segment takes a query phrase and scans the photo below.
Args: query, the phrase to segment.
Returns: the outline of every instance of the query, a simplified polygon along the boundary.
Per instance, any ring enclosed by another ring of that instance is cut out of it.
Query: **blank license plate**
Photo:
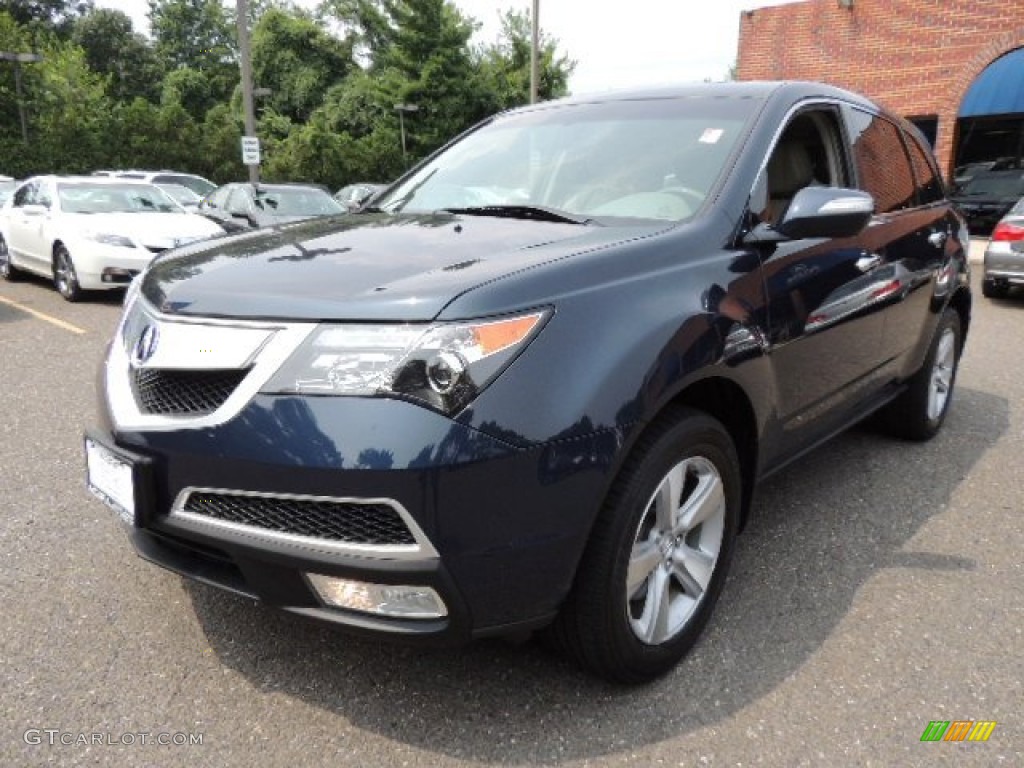
[[[117,456],[106,448],[90,439],[85,438],[85,447],[87,466],[87,483],[90,491],[118,513],[125,522],[133,525],[135,516],[135,497],[132,465]]]

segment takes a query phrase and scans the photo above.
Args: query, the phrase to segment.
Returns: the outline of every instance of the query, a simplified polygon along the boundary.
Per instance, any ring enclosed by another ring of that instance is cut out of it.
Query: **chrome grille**
[[[212,413],[226,401],[246,376],[248,369],[216,370],[177,370],[140,368],[131,371],[133,389],[140,409],[145,414],[180,415],[196,416]]]
[[[220,492],[196,491],[189,494],[182,508],[186,512],[224,522],[295,536],[370,546],[407,546],[417,544],[416,539],[396,509],[386,504],[367,502],[353,502],[271,496],[232,494]]]

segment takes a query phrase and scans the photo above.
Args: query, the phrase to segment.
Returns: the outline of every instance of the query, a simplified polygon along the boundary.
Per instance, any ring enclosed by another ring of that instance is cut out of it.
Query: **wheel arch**
[[[960,350],[957,352],[962,352],[967,337],[970,324],[972,305],[972,297],[969,290],[965,287],[961,287],[952,296],[949,303],[950,308],[954,309],[959,315],[961,328],[960,339]]]
[[[733,380],[722,377],[710,377],[693,382],[677,394],[666,407],[685,407],[700,411],[714,418],[722,424],[732,439],[739,461],[743,487],[740,525],[741,531],[749,515],[757,473],[759,446],[757,422],[753,405],[747,393]]]

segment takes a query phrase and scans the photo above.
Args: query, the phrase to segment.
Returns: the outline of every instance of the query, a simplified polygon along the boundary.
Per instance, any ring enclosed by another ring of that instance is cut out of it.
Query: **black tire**
[[[70,302],[77,302],[83,298],[84,293],[78,281],[77,275],[71,255],[63,244],[59,244],[54,247],[53,264],[53,282],[56,289],[64,299]]]
[[[11,283],[21,278],[21,270],[11,264],[9,250],[6,242],[4,238],[0,235],[0,278]]]
[[[712,611],[725,580],[733,552],[741,508],[741,476],[737,455],[729,434],[718,421],[696,410],[679,408],[666,415],[642,436],[614,485],[595,524],[570,594],[550,632],[551,638],[588,670],[613,682],[634,684],[649,681],[671,670],[696,641]],[[703,509],[702,521],[685,528],[686,509]],[[659,511],[669,509],[672,526],[661,526]],[[665,507],[658,503],[662,498],[674,499]],[[703,497],[706,504],[687,504]],[[632,595],[626,584],[633,579]]]
[[[1006,297],[1009,291],[1009,284],[1004,281],[998,281],[991,279],[984,279],[982,282],[982,292],[984,297],[989,298],[1002,298]]]
[[[950,407],[960,356],[962,335],[960,318],[957,311],[947,308],[939,322],[923,365],[910,381],[908,389],[885,408],[882,414],[884,426],[889,433],[900,438],[917,441],[928,441],[940,431]]]

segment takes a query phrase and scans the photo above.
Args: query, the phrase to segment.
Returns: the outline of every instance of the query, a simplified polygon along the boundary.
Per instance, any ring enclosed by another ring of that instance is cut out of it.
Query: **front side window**
[[[778,222],[798,191],[809,186],[823,186],[840,187],[849,185],[849,178],[845,157],[841,149],[836,112],[829,107],[801,111],[786,126],[772,150],[764,170],[764,179],[767,195],[759,201],[755,195],[754,207],[760,209],[753,211],[759,219],[773,224]]]
[[[374,206],[388,212],[427,212],[449,209],[513,207],[520,209],[543,208],[605,223],[617,220],[680,221],[694,216],[722,174],[758,103],[750,99],[674,98],[551,106],[499,117],[462,139],[419,169]]]
[[[890,213],[911,207],[915,204],[916,188],[914,176],[897,127],[886,119],[857,109],[851,109],[849,113],[851,137],[854,157],[862,189],[873,196],[878,214]]]
[[[21,207],[36,203],[36,191],[38,186],[38,182],[29,182],[18,189],[14,196],[12,203],[12,207]]]

